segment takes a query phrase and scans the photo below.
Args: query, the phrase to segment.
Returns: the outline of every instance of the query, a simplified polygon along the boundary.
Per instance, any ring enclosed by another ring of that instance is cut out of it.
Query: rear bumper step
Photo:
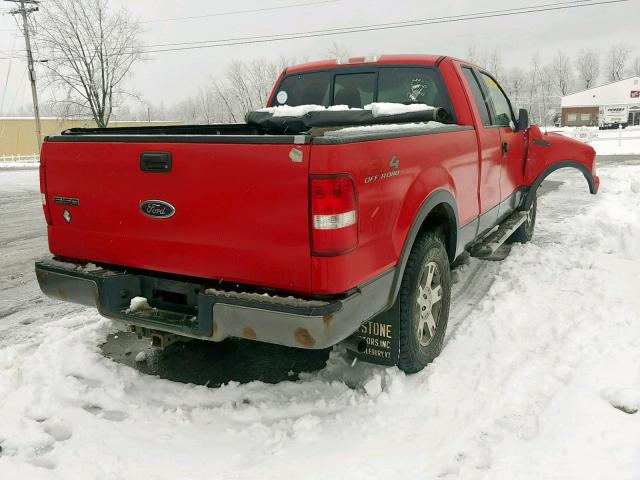
[[[50,298],[96,307],[101,315],[132,325],[156,331],[217,342],[229,337],[235,337],[294,347],[313,349],[328,348],[350,336],[360,325],[385,309],[390,293],[395,270],[390,270],[363,286],[347,297],[330,301],[309,300],[291,297],[274,297],[251,293],[231,292],[208,288],[201,284],[96,267],[88,268],[78,264],[49,261],[36,262],[35,269],[41,290]],[[131,309],[131,300],[136,297],[145,297],[149,307]]]

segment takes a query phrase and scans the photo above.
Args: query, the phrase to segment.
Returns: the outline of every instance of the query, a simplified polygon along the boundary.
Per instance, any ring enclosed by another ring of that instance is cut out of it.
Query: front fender
[[[538,127],[534,125],[530,128],[529,135],[528,153],[525,165],[524,178],[524,184],[530,187],[523,206],[523,210],[528,210],[533,202],[538,187],[549,174],[561,168],[575,168],[581,172],[587,181],[591,194],[596,194],[599,187],[599,179],[596,173],[596,152],[592,147],[581,142],[554,133],[543,135]]]

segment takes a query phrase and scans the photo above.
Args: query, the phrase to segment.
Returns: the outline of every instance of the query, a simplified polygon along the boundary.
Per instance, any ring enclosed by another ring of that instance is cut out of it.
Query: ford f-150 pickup
[[[595,170],[595,152],[591,147],[556,134],[545,134],[529,122],[526,109],[516,112],[497,80],[484,70],[465,61],[442,56],[400,55],[311,63],[286,69],[279,77],[265,109],[249,113],[242,124],[68,130],[47,138],[42,147],[40,173],[42,200],[52,258],[35,263],[40,289],[50,297],[96,307],[101,314],[119,321],[160,348],[184,338],[218,341],[233,337],[309,349],[324,349],[341,342],[362,359],[397,366],[409,373],[420,370],[440,353],[447,325],[450,299],[450,266],[465,250],[478,257],[490,257],[504,241],[528,242],[536,222],[536,190],[545,177],[562,166],[576,168],[585,176],[591,193],[596,194],[599,183]]]

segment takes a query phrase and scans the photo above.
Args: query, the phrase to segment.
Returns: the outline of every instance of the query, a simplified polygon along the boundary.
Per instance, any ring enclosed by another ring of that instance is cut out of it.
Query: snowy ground
[[[359,363],[352,369],[340,352],[333,352],[325,369],[273,385],[255,381],[210,388],[162,380],[106,358],[99,346],[112,332],[110,323],[90,310],[41,298],[31,271],[33,259],[46,253],[35,171],[0,171],[0,474],[0,478],[127,479],[383,478],[546,479],[640,479],[640,413],[628,414],[640,407],[640,215],[640,165],[608,164],[598,169],[602,184],[599,196],[589,196],[584,178],[571,172],[556,172],[552,178],[566,183],[540,199],[537,231],[531,244],[515,246],[505,261],[498,263],[474,261],[459,269],[451,321],[444,353],[423,372],[409,377],[394,368],[386,369]]]
[[[596,127],[548,127],[547,132],[557,132],[562,134],[589,144],[595,149],[598,155],[623,155],[640,154],[640,126],[635,126],[624,129],[612,130],[600,130]]]

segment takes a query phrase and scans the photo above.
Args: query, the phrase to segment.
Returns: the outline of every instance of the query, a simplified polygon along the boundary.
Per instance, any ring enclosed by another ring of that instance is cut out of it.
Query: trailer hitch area
[[[340,342],[346,349],[351,351],[355,353],[359,353],[361,354],[365,352],[367,347],[366,339],[356,334],[355,334]]]
[[[151,341],[151,345],[154,350],[159,351],[164,351],[168,347],[173,344],[179,342],[187,342],[191,340],[191,338],[168,333],[161,332],[155,331],[151,331],[149,337]]]

